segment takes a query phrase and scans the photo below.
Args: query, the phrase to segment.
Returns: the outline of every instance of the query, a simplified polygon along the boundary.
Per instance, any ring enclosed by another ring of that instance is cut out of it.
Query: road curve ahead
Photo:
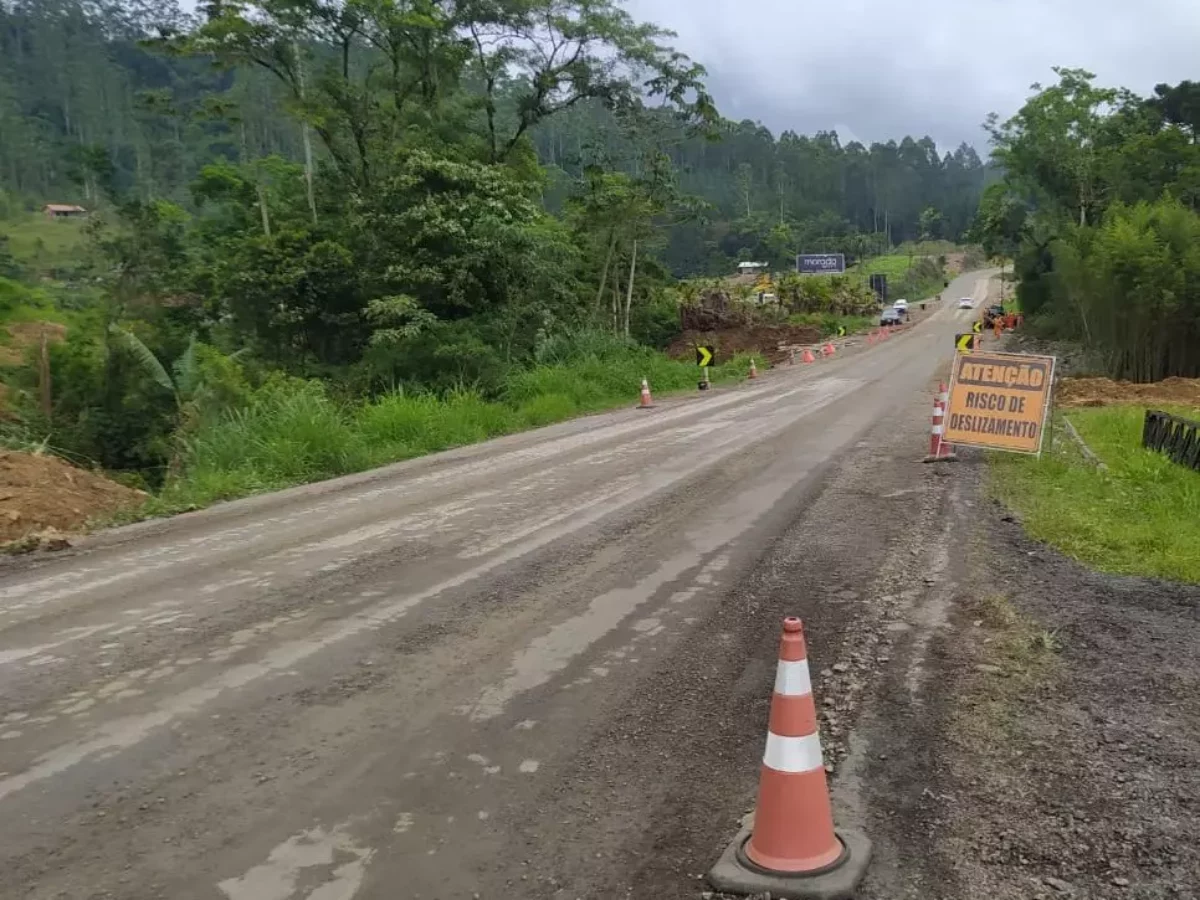
[[[922,391],[972,313],[947,306],[909,332],[810,366],[787,368],[740,388],[597,416],[344,479],[96,536],[64,555],[20,560],[0,567],[0,896],[7,898],[197,898],[261,900],[568,896],[546,866],[603,873],[628,832],[630,815],[654,815],[669,791],[644,770],[612,771],[587,746],[626,710],[654,695],[663,661],[684,653],[706,619],[804,505],[830,463],[903,397]],[[652,717],[633,729],[684,755],[688,740]],[[985,273],[958,278],[946,295],[985,297]],[[591,891],[582,875],[569,896]]]

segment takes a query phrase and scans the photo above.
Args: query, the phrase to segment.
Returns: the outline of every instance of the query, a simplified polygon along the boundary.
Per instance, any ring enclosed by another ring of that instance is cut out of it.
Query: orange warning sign
[[[955,354],[943,440],[951,444],[1033,454],[1040,453],[1043,432],[1049,408],[1055,363],[1055,357],[1020,354],[974,352],[967,355]]]

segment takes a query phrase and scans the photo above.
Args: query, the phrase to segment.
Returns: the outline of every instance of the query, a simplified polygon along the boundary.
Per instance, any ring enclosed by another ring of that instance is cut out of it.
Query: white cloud
[[[1195,49],[1200,36],[1199,0],[890,0],[844,0],[834,3],[805,0],[626,0],[626,8],[637,18],[678,32],[676,46],[709,68],[711,86],[724,116],[757,120],[777,133],[788,128],[805,133],[833,129],[846,141],[855,138],[866,141],[929,135],[945,148],[965,140],[985,151],[985,136],[979,127],[989,112],[1012,115],[1027,96],[1032,82],[1053,82],[1052,66],[1082,67],[1096,73],[1101,84],[1125,87],[1147,95],[1157,83],[1200,78]],[[195,0],[182,0],[184,7],[194,8]]]
[[[678,32],[677,46],[710,69],[710,85],[725,116],[759,120],[777,133],[786,128],[804,132],[843,127],[866,141],[928,134],[944,146],[968,139],[982,150],[985,138],[979,126],[990,111],[1010,116],[1020,106],[1033,82],[1053,82],[1052,66],[1082,67],[1095,72],[1102,83],[1149,93],[1156,83],[1200,78],[1194,50],[1200,34],[1200,4],[1194,0],[910,0],[844,0],[836,4],[791,0],[627,0],[631,14]]]

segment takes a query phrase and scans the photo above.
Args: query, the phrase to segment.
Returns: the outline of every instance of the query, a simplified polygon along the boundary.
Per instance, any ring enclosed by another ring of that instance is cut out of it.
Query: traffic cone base
[[[852,900],[857,888],[864,878],[870,861],[872,848],[869,839],[860,831],[853,829],[839,829],[836,834],[841,853],[835,861],[822,869],[802,874],[779,873],[762,868],[747,857],[744,849],[749,841],[754,822],[751,815],[743,829],[727,848],[709,874],[708,880],[715,889],[724,893],[751,896],[769,895],[782,900]]]

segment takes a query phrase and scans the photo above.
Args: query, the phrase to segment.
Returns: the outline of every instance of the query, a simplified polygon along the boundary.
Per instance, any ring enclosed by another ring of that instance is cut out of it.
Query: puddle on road
[[[361,886],[374,851],[357,845],[348,834],[346,825],[340,825],[328,832],[319,827],[295,835],[271,851],[266,862],[252,868],[240,877],[219,882],[216,887],[230,900],[350,900]],[[296,890],[302,871],[320,867],[330,869],[318,884],[312,873],[304,872],[303,879],[305,883],[312,886],[297,895]]]

